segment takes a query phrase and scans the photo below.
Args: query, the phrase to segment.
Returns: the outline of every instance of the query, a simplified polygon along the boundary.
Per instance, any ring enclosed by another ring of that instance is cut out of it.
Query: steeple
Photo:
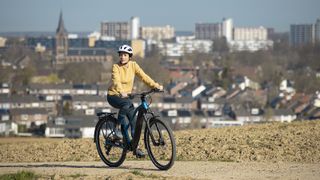
[[[65,28],[63,18],[62,11],[61,9],[60,14],[59,23],[56,31],[57,35],[59,33],[63,34],[67,34],[67,30]]]
[[[67,31],[64,26],[63,16],[62,15],[62,11],[60,11],[60,15],[59,22],[58,26],[56,30],[56,37],[55,48],[56,62],[58,63],[63,61],[68,54],[68,35]]]

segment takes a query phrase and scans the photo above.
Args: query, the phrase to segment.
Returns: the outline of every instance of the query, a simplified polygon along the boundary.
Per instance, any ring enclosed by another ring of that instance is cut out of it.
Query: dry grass
[[[254,125],[239,127],[233,127],[214,129],[180,131],[174,132],[177,146],[177,160],[199,160],[245,162],[255,161],[262,162],[294,162],[311,163],[320,162],[320,121],[304,121],[286,124],[276,123],[261,125]],[[97,153],[93,139],[58,139],[36,138],[0,138],[0,162],[42,162],[65,161],[101,161]],[[132,153],[128,153],[127,159],[133,159]]]

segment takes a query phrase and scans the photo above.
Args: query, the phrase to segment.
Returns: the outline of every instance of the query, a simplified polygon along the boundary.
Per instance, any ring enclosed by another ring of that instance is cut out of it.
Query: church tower
[[[62,14],[62,10],[60,13],[59,23],[58,26],[56,30],[56,38],[55,51],[56,63],[62,63],[65,58],[68,54],[68,33],[66,29],[65,28]]]

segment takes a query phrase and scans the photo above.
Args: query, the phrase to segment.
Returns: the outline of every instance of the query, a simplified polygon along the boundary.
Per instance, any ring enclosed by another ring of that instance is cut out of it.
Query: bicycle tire
[[[150,121],[150,128],[152,132],[151,132],[155,138],[160,144],[160,137],[161,137],[159,132],[161,132],[161,135],[165,138],[167,138],[164,143],[163,145],[159,144],[158,147],[163,148],[169,148],[166,153],[170,152],[170,155],[165,154],[161,154],[160,150],[153,150],[152,144],[154,147],[158,146],[154,144],[151,139],[150,133],[148,128],[146,126],[144,137],[145,145],[149,156],[152,162],[158,169],[162,170],[166,170],[170,169],[173,165],[176,158],[176,145],[172,130],[170,129],[168,125],[159,119],[153,117]],[[160,158],[156,157],[156,155],[160,155],[161,157]],[[169,145],[167,144],[170,143]],[[164,161],[166,162],[161,162]]]
[[[114,120],[112,120],[108,118],[104,119],[106,120],[100,120],[97,125],[95,131],[95,141],[97,150],[100,158],[104,163],[110,167],[117,167],[121,165],[124,161],[126,157],[127,150],[126,146],[122,147],[112,146],[113,141],[116,143],[116,140],[113,140],[112,137],[110,134],[112,131],[111,132],[112,127],[114,130]],[[110,155],[111,150],[115,150],[114,154]],[[124,139],[122,139],[122,144],[124,141]],[[121,139],[117,141],[121,142]],[[117,159],[116,156],[120,156]],[[108,131],[110,131],[109,133],[108,135]],[[109,153],[106,152],[109,151]],[[108,142],[109,144],[106,143]]]

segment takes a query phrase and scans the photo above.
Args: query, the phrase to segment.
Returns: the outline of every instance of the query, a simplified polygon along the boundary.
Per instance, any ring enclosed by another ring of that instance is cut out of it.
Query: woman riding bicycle
[[[134,107],[132,101],[128,98],[128,94],[132,92],[135,74],[147,85],[151,88],[156,88],[163,91],[163,86],[160,85],[153,80],[146,74],[144,72],[136,62],[132,61],[133,51],[132,47],[128,45],[123,45],[119,47],[118,52],[120,61],[118,63],[113,65],[112,70],[112,84],[109,86],[108,91],[107,100],[109,104],[115,108],[119,109],[118,117],[118,121],[122,124],[122,127],[125,122],[125,117],[127,117],[130,122],[131,130],[131,137],[134,137],[134,131],[136,122],[134,117]],[[137,148],[136,152],[133,153],[138,157],[144,157],[144,154],[141,149]]]

